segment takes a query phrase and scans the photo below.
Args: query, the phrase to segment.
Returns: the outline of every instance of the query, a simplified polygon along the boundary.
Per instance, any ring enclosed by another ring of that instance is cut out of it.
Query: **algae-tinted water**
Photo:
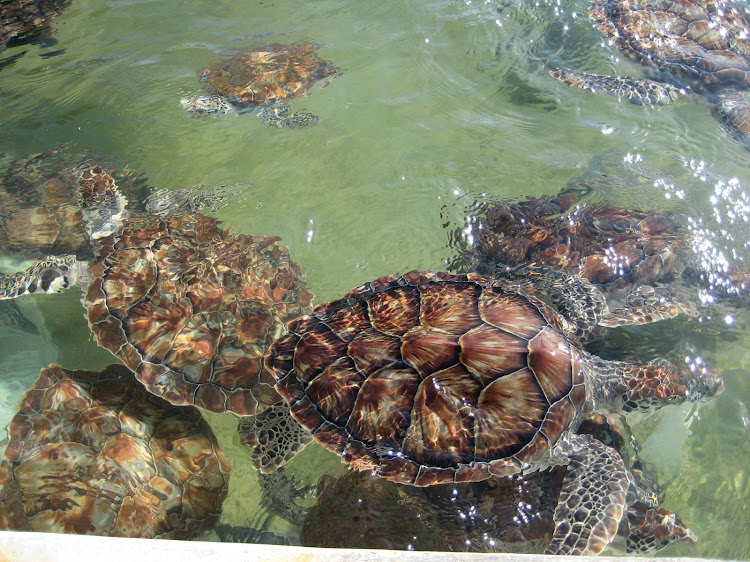
[[[3,162],[61,143],[109,158],[147,174],[153,185],[166,188],[250,182],[242,202],[222,210],[218,216],[237,231],[282,236],[304,271],[318,303],[339,297],[344,291],[381,275],[418,268],[440,269],[455,256],[447,233],[461,224],[471,199],[482,196],[510,198],[551,194],[590,169],[616,176],[642,178],[602,187],[596,197],[620,205],[679,210],[702,222],[714,244],[735,260],[747,259],[749,152],[721,128],[701,99],[686,97],[674,105],[655,109],[629,105],[562,86],[547,71],[565,65],[596,72],[639,75],[643,70],[620,55],[588,21],[586,1],[415,1],[399,3],[322,1],[77,1],[56,21],[58,45],[46,48],[34,47],[0,72],[0,151]],[[679,513],[701,539],[697,545],[673,548],[665,554],[749,559],[750,543],[746,529],[750,514],[750,387],[749,312],[731,312],[732,325],[723,320],[729,312],[719,309],[702,323],[676,322],[617,334],[637,356],[699,357],[719,368],[726,380],[726,393],[695,414],[688,407],[662,411],[636,425],[645,460],[659,476],[665,506]],[[253,114],[193,120],[181,109],[179,99],[200,93],[197,71],[219,59],[218,50],[270,43],[314,42],[324,45],[319,54],[346,70],[342,76],[292,104],[321,116],[317,127],[295,130],[264,127]],[[41,367],[54,360],[70,368],[100,368],[112,360],[92,342],[75,290],[61,295],[24,298],[21,307],[41,331],[31,338],[0,326],[2,422],[6,423]],[[232,488],[222,516],[229,525],[252,525],[297,539],[299,531],[260,505],[258,482],[229,416],[210,416],[233,463]],[[289,469],[301,483],[312,483],[325,472],[341,470],[337,458],[313,445]]]

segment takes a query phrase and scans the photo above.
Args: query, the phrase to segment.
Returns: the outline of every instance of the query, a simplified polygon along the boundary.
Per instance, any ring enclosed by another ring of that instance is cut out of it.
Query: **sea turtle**
[[[209,426],[194,407],[176,407],[149,393],[135,381],[130,371],[121,365],[112,365],[100,372],[67,370],[55,364],[42,370],[32,389],[28,391],[9,427],[9,443],[0,466],[0,528],[4,529],[151,538],[189,539],[215,523],[227,494],[230,468]]]
[[[245,111],[257,108],[265,125],[280,127],[304,127],[316,124],[319,117],[305,112],[290,113],[286,104],[290,99],[302,96],[319,80],[335,78],[344,72],[330,61],[321,59],[316,52],[323,45],[313,44],[294,44],[290,45],[272,44],[266,46],[224,51],[231,58],[199,72],[201,79],[207,83],[206,93],[195,99],[182,99],[181,104],[195,116],[222,114],[234,111]]]
[[[319,481],[316,504],[309,509],[301,530],[301,543],[305,546],[336,548],[377,548],[449,551],[542,553],[551,540],[554,529],[554,513],[567,469],[564,465],[545,470],[476,482],[418,487],[401,485],[361,472],[351,471],[341,474],[327,474]],[[650,497],[632,501],[619,531],[626,551],[632,553],[653,553],[679,540],[694,542],[695,538],[676,514],[650,504]],[[591,413],[584,420],[576,432],[591,435],[626,454],[624,437],[600,414]],[[638,484],[651,491],[651,485],[642,478]]]
[[[638,365],[601,359],[582,350],[573,334],[588,318],[573,318],[577,312],[590,312],[573,306],[565,310],[568,320],[513,283],[502,279],[488,280],[477,275],[412,271],[406,274],[382,277],[346,293],[345,298],[315,307],[313,313],[288,322],[286,333],[272,343],[264,360],[296,421],[318,441],[352,467],[396,482],[419,486],[477,481],[535,471],[560,464],[569,466],[555,512],[555,532],[546,553],[597,554],[613,539],[627,507],[628,491],[633,484],[621,455],[591,436],[574,434],[583,417],[590,411],[629,411],[710,398],[723,386],[720,377],[706,367],[671,364]],[[276,450],[273,433],[261,430],[249,433],[248,441],[258,449],[257,466],[273,470]]]
[[[451,244],[457,248],[457,256],[450,265],[455,269],[475,271],[488,276],[522,277],[540,268],[553,269],[561,273],[553,283],[559,285],[567,274],[586,284],[594,284],[607,300],[625,304],[609,314],[605,302],[597,298],[598,325],[603,326],[653,322],[683,314],[696,317],[699,292],[709,301],[723,296],[726,302],[746,300],[750,286],[750,276],[727,262],[712,270],[697,248],[698,240],[687,216],[670,211],[646,211],[600,203],[583,202],[592,189],[585,181],[576,181],[554,196],[544,196],[518,201],[483,201],[468,210],[471,233],[467,236],[465,227],[456,228],[451,235]],[[548,296],[556,299],[554,286],[547,285]],[[596,296],[597,292],[587,289],[586,294]],[[546,272],[547,281],[555,275]]]
[[[51,25],[52,20],[59,16],[70,4],[71,0],[2,0],[0,15],[0,52],[8,48],[27,44],[40,43],[50,38],[54,31]],[[8,58],[0,62],[0,68],[8,65]],[[11,57],[11,62],[16,58],[22,54]]]
[[[750,18],[743,4],[722,0],[591,0],[589,14],[599,27],[626,55],[656,69],[658,81],[594,75],[567,68],[551,71],[552,75],[565,83],[600,93],[607,93],[639,104],[671,103],[681,90],[663,82],[668,82],[703,95],[711,105],[715,115],[746,143],[750,143],[750,106],[745,93],[750,83]]]
[[[300,267],[289,258],[288,248],[279,244],[279,237],[236,235],[220,228],[215,218],[179,210],[170,214],[159,204],[159,214],[144,213],[127,214],[125,200],[111,175],[98,166],[86,168],[79,176],[81,210],[94,254],[93,262],[79,261],[74,255],[50,256],[23,272],[0,277],[0,297],[11,298],[28,293],[55,292],[76,283],[84,289],[83,302],[96,341],[121,359],[150,391],[176,405],[195,405],[214,412],[232,411],[239,416],[252,415],[280,401],[270,375],[262,368],[262,356],[269,343],[282,331],[284,322],[308,311],[312,296],[301,278]]]

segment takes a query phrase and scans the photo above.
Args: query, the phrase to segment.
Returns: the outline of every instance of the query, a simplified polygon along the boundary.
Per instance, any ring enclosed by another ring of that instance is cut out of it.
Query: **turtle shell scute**
[[[414,271],[403,275],[386,276],[352,290],[341,300],[317,306],[312,315],[289,322],[288,332],[271,345],[264,363],[277,382],[276,390],[290,403],[292,414],[320,443],[341,456],[343,461],[358,470],[368,470],[393,481],[421,486],[483,480],[491,475],[511,475],[540,460],[572,425],[582,409],[581,351],[560,332],[556,313],[534,298],[474,275]]]
[[[301,277],[301,272],[277,237],[236,235],[218,227],[218,220],[200,214],[181,214],[165,219],[149,216],[136,216],[128,219],[117,232],[99,240],[96,257],[91,269],[95,277],[83,298],[90,326],[98,343],[121,359],[150,391],[178,405],[195,405],[214,412],[231,411],[238,415],[252,415],[279,401],[271,375],[263,368],[262,358],[268,345],[281,334],[285,322],[310,311],[311,295]]]
[[[55,365],[42,370],[32,389],[28,391],[9,427],[10,440],[0,466],[0,528],[4,529],[130,537],[189,539],[216,523],[227,492],[230,468],[210,428],[195,408],[174,406],[146,391],[123,365],[113,365],[100,372],[67,370]]]

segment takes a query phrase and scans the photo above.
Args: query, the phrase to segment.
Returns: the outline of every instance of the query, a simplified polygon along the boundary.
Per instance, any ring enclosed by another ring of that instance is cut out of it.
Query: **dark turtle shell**
[[[210,428],[195,408],[174,406],[148,393],[124,366],[114,364],[100,372],[67,370],[54,365],[42,370],[32,389],[28,391],[9,427],[9,443],[0,466],[0,529],[151,538],[190,539],[216,522],[227,493],[230,467],[220,449]]]
[[[750,85],[750,43],[747,35],[750,28],[750,19],[743,5],[719,0],[592,0],[589,14],[607,36],[628,55],[646,64],[651,64],[675,77],[693,80],[707,86],[732,83],[746,87]]]
[[[289,322],[288,332],[270,347],[265,363],[277,380],[276,389],[289,402],[293,416],[321,443],[354,468],[373,471],[389,480],[421,486],[450,482],[479,481],[494,475],[511,475],[539,460],[571,424],[585,400],[580,351],[563,335],[560,316],[535,298],[525,296],[499,284],[493,285],[478,276],[413,271],[402,276],[383,277],[349,292],[343,299],[316,307],[312,314]]]
[[[210,93],[218,94],[237,106],[271,103],[299,96],[307,92],[318,80],[338,76],[342,71],[331,62],[320,58],[316,52],[322,45],[312,44],[301,44],[287,45],[274,44],[266,46],[227,52],[233,57],[201,71],[201,77],[208,82]]]
[[[262,366],[262,357],[270,343],[281,333],[285,322],[309,311],[312,296],[302,278],[299,266],[290,259],[288,248],[278,243],[281,238],[232,234],[220,228],[216,219],[200,214],[178,214],[165,219],[149,215],[130,217],[116,232],[97,240],[96,258],[91,267],[92,280],[83,298],[90,326],[98,343],[121,359],[150,391],[174,404],[193,405],[215,412],[231,411],[238,415],[252,415],[281,400],[273,388],[274,380]],[[82,176],[82,192],[106,185],[112,179],[98,167]]]

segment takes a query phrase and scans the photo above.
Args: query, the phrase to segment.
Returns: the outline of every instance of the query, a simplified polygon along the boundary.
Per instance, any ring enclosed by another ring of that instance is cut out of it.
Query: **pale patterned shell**
[[[747,36],[750,29],[750,19],[742,4],[717,0],[592,0],[590,15],[600,27],[625,53],[646,64],[653,64],[658,68],[671,72],[674,76],[700,80],[705,86],[732,83],[745,87],[750,86],[750,41]]]
[[[585,400],[580,351],[562,334],[559,316],[538,300],[489,283],[478,276],[415,271],[401,276],[384,277],[349,292],[344,299],[315,307],[313,314],[288,323],[288,333],[271,345],[265,363],[277,380],[276,388],[290,405],[294,417],[313,434],[314,438],[358,470],[371,470],[392,481],[422,486],[448,482],[479,481],[494,475],[509,475],[540,459],[572,422]]]
[[[298,265],[289,258],[288,249],[275,237],[235,235],[219,228],[215,219],[199,214],[181,214],[165,220],[151,216],[131,218],[115,233],[100,240],[96,260],[90,268],[94,278],[83,298],[89,323],[98,343],[121,359],[150,391],[174,404],[195,405],[213,412],[231,411],[238,415],[252,415],[280,401],[271,376],[262,366],[262,357],[268,346],[281,332],[286,321],[309,311],[312,297],[302,279]]]
[[[299,96],[308,91],[317,81],[327,78],[334,78],[343,72],[331,62],[320,58],[316,52],[322,45],[302,44],[287,45],[273,44],[264,47],[250,48],[232,52],[233,57],[201,72],[202,79],[208,81],[210,92],[224,97],[230,102],[236,105],[257,105],[275,102]]]
[[[100,372],[72,371],[54,365],[42,370],[32,389],[28,391],[9,427],[10,441],[0,466],[0,528],[6,529],[132,537],[189,539],[216,522],[227,493],[230,468],[221,451],[210,428],[195,408],[174,406],[148,393],[124,366],[113,365]]]

